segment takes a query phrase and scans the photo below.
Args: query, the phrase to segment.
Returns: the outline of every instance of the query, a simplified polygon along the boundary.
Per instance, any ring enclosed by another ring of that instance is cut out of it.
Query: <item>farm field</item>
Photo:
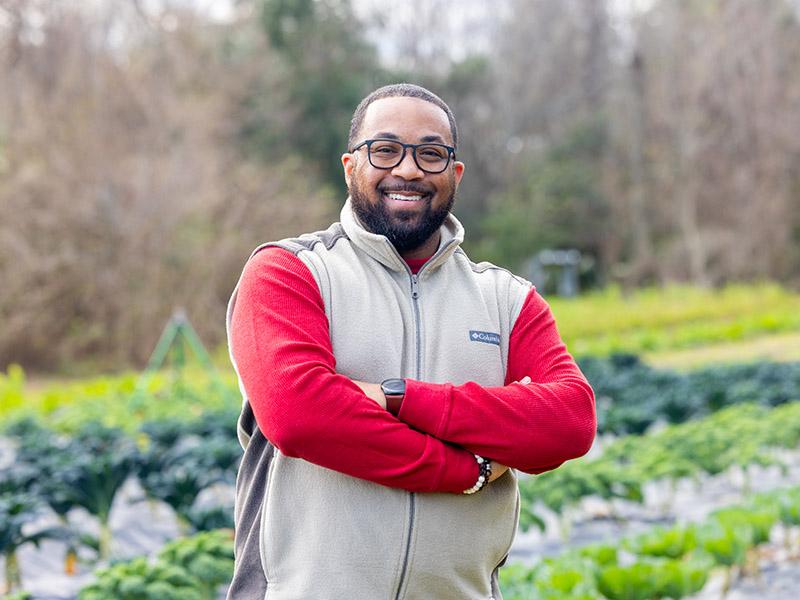
[[[797,441],[800,434],[800,405],[785,398],[785,384],[800,376],[800,365],[772,365],[784,374],[749,398],[755,405],[734,394],[725,399],[726,408],[703,407],[703,398],[715,398],[713,378],[725,376],[733,386],[750,378],[749,367],[737,367],[741,381],[733,379],[731,366],[720,372],[694,372],[692,380],[674,373],[671,380],[697,386],[703,381],[707,388],[692,404],[710,415],[700,418],[687,417],[673,426],[659,429],[656,416],[643,434],[624,434],[625,430],[642,428],[639,419],[608,418],[627,405],[628,397],[601,407],[601,442],[587,459],[567,465],[547,475],[522,480],[523,502],[522,532],[509,559],[520,566],[508,572],[527,581],[526,566],[546,556],[556,556],[587,543],[610,543],[661,526],[704,521],[714,509],[741,503],[748,499],[748,488],[763,491],[799,484]],[[231,428],[211,425],[221,421],[215,416],[194,422],[158,420],[143,424],[138,433],[112,435],[99,427],[71,432],[69,438],[82,440],[76,445],[57,443],[61,458],[81,451],[90,436],[103,436],[112,451],[106,458],[96,451],[85,472],[117,472],[118,493],[106,498],[106,517],[110,538],[106,549],[117,558],[131,558],[143,554],[156,556],[168,540],[221,524],[209,499],[221,499],[229,512],[236,450]],[[80,547],[75,575],[64,575],[63,567],[69,544],[57,539],[44,542],[38,550],[29,545],[20,549],[21,583],[40,598],[70,598],[95,578],[93,565],[100,548]],[[601,398],[613,393],[623,380],[655,389],[664,383],[665,372],[655,371],[629,357],[615,362],[595,358],[586,368]],[[29,424],[16,430],[17,460],[12,462],[8,442],[4,466],[24,487],[25,469],[17,473],[9,466],[29,463],[54,475],[53,452],[41,452],[53,443],[53,437]],[[78,506],[66,512],[70,525],[102,537],[102,517],[90,515],[92,505]],[[45,528],[59,525],[53,510],[39,514],[29,522]],[[125,440],[146,438],[137,460],[122,460],[137,451]],[[179,479],[172,470],[179,466],[199,475],[193,480]],[[202,452],[196,442],[200,433],[214,452]],[[70,483],[85,487],[93,484],[89,476]],[[754,443],[744,449],[739,442],[744,435]],[[202,512],[194,501],[203,491]],[[521,584],[512,578],[508,589],[517,589]],[[193,493],[180,495],[174,492],[189,487]],[[623,459],[632,455],[640,458],[636,464]],[[714,437],[715,445],[708,447],[707,438]]]
[[[644,361],[656,367],[680,369],[684,370],[719,363],[764,361],[779,362],[800,362],[800,331],[777,334],[764,335],[741,341],[723,342],[711,345],[706,345],[693,348],[646,353],[642,356]]]
[[[680,286],[641,289],[625,296],[617,287],[572,299],[548,298],[559,326],[559,331],[573,355],[606,355],[616,352],[646,354],[714,346],[759,338],[780,333],[800,333],[800,294],[769,284],[755,285],[731,285],[720,290],[709,290]],[[731,360],[742,360],[732,354]]]
[[[800,507],[800,360],[792,360],[800,345],[800,329],[792,312],[800,297],[773,286],[742,286],[717,292],[677,289],[659,295],[648,289],[625,300],[615,291],[570,301],[551,300],[561,330],[596,392],[599,427],[597,442],[587,457],[540,476],[520,476],[522,504],[520,531],[502,573],[504,600],[618,600],[664,597],[715,600],[729,587],[728,600],[793,599],[791,582],[800,578]],[[158,373],[143,390],[137,390],[137,373],[62,381],[29,380],[15,367],[0,377],[0,538],[0,571],[20,594],[8,598],[40,600],[172,598],[218,598],[231,571],[233,483],[240,450],[234,433],[240,398],[230,370],[215,379],[193,366],[181,374]],[[674,306],[677,296],[687,299],[683,308]],[[771,347],[782,361],[768,359]],[[724,307],[709,313],[707,304]],[[761,326],[777,323],[771,332]]]
[[[248,539],[256,549],[245,568],[263,566],[271,600],[307,585],[318,600],[360,595],[352,582],[391,577],[397,600],[628,600],[800,600],[800,136],[800,0],[498,0],[90,0],[0,0],[0,389],[0,600],[220,600],[247,595],[232,585],[236,485],[243,454],[260,462],[245,497],[267,493]],[[328,565],[312,559],[296,526],[289,542],[301,562],[318,567],[301,582],[286,573],[280,524],[304,521],[321,534],[310,508],[348,514],[347,483],[397,519],[351,528],[332,517],[321,543]],[[464,538],[449,564],[428,560],[429,514],[446,499],[467,509],[493,503],[501,487],[512,493],[497,547],[475,523],[445,517],[437,550]],[[377,379],[415,376],[435,383],[427,420],[406,396],[400,424],[376,408]],[[310,400],[305,396],[326,379],[312,358],[319,325],[329,326],[336,368],[366,393],[346,398],[330,386]],[[589,386],[573,376],[543,384],[568,350],[594,389],[597,435],[587,440]],[[452,461],[469,470],[452,497],[383,489],[348,474],[422,490],[453,477]],[[303,459],[347,472],[316,472],[337,489],[312,498],[315,484],[290,475]],[[253,405],[245,407],[226,344],[233,326]],[[355,573],[336,552],[336,539],[354,541],[366,556]],[[406,440],[431,460],[397,458],[404,448],[372,442],[380,434]],[[498,485],[476,477],[492,459],[513,465]],[[246,258],[267,244],[291,250],[269,266]],[[463,573],[480,545],[492,556],[482,573]],[[388,568],[363,551],[370,541],[398,557]],[[516,380],[502,395],[480,386],[504,382],[504,369]],[[442,586],[452,569],[471,580]],[[291,385],[257,387],[288,373]],[[526,293],[519,276],[534,283],[541,298]],[[383,323],[378,313],[388,307],[400,321]],[[285,344],[279,331],[309,333]],[[480,495],[460,495],[474,484]]]

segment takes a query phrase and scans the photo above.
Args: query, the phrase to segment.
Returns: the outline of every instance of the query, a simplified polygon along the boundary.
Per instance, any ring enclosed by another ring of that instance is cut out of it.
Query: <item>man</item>
[[[245,451],[236,485],[236,567],[228,598],[239,600],[477,600],[500,599],[497,569],[504,563],[518,526],[519,498],[515,470],[538,474],[589,451],[596,428],[593,392],[560,339],[548,306],[527,281],[488,263],[473,264],[459,247],[464,229],[450,212],[465,166],[456,160],[457,130],[453,114],[441,99],[419,86],[400,84],[378,89],[363,100],[352,117],[348,151],[341,158],[349,194],[339,221],[324,231],[263,245],[249,259],[228,308],[229,345],[244,397],[238,433]]]

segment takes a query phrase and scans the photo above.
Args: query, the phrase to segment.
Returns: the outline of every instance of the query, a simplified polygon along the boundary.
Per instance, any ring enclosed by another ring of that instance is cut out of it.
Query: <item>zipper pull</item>
[[[418,282],[418,278],[415,274],[411,276],[411,295],[413,299],[417,299],[419,297]]]

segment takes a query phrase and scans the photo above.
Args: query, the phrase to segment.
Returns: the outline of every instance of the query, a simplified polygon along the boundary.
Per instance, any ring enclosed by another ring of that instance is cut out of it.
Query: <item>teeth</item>
[[[416,195],[418,194],[411,195],[407,195],[395,193],[387,193],[387,197],[391,199],[403,201],[412,201],[421,199],[423,195]]]

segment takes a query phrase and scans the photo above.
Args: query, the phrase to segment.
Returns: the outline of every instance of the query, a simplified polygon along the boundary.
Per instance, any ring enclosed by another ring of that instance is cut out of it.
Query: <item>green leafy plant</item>
[[[520,492],[524,503],[519,525],[524,529],[545,524],[544,516],[536,513],[540,504],[561,515],[562,520],[569,518],[569,509],[585,497],[594,496],[609,500],[621,499],[642,502],[641,487],[648,481],[663,479],[675,481],[688,475],[718,474],[734,466],[745,467],[749,464],[781,464],[772,451],[776,447],[796,447],[800,441],[800,427],[783,427],[781,436],[775,437],[772,432],[786,422],[797,423],[800,419],[800,401],[771,408],[744,404],[721,410],[703,419],[668,427],[656,433],[644,436],[630,436],[618,440],[606,447],[602,455],[595,459],[570,462],[553,471],[520,481]],[[740,440],[748,440],[743,447]]]
[[[69,465],[61,476],[67,490],[67,501],[86,510],[100,520],[99,557],[103,560],[110,555],[111,535],[109,524],[110,513],[115,496],[125,481],[135,473],[141,459],[139,451],[132,439],[125,435],[121,429],[110,428],[94,423],[90,423],[83,426],[69,442],[65,450]]]
[[[669,529],[657,528],[634,538],[628,543],[628,547],[636,554],[674,559],[682,558],[696,548],[697,544],[696,534],[693,528],[689,527],[685,528],[676,527]]]
[[[114,565],[97,571],[97,581],[79,591],[79,600],[166,600],[214,600],[217,596],[217,588],[231,579],[233,572],[233,538],[230,530],[203,533],[175,541],[165,546],[154,561],[140,558]]]
[[[220,585],[230,581],[233,574],[233,567],[234,555],[232,530],[217,530],[202,533],[172,542],[166,546],[159,554],[160,558],[171,564],[180,566],[199,582],[205,595],[213,600],[216,590]]]
[[[508,600],[602,600],[595,585],[595,565],[589,560],[571,555],[555,560],[547,559],[532,569],[517,565],[510,565],[502,569],[500,573],[503,596]]]
[[[32,597],[30,593],[23,591],[13,593],[9,594],[2,597],[2,600],[32,600]]]
[[[25,525],[40,513],[41,506],[37,498],[24,492],[20,493],[10,489],[9,480],[4,477],[0,479],[4,484],[5,489],[0,488],[0,554],[4,558],[5,568],[4,579],[5,593],[10,593],[19,588],[21,583],[21,575],[17,555],[18,550],[29,543],[38,546],[41,540],[61,537],[61,531],[55,528],[43,528],[31,533],[23,531]],[[6,475],[0,472],[0,476]]]
[[[593,545],[585,546],[574,551],[578,557],[585,558],[600,566],[608,566],[618,564],[618,547],[607,544],[595,544]]]
[[[757,546],[767,540],[778,515],[785,514],[788,524],[796,519],[794,511],[783,512],[783,508],[800,499],[800,487],[761,494],[742,506],[729,507],[712,514],[705,523],[694,526],[665,529],[657,528],[639,535],[624,538],[615,544],[598,544],[570,550],[557,557],[545,559],[533,567],[511,564],[500,570],[501,587],[511,600],[574,600],[578,598],[604,598],[614,600],[655,600],[663,598],[679,599],[696,594],[704,587],[713,568],[720,565],[726,569],[725,590],[729,587],[732,571],[745,564],[749,552],[754,555]],[[625,549],[625,564],[619,564],[620,551]]]
[[[778,520],[778,512],[775,506],[743,508],[737,507],[724,509],[714,512],[711,516],[727,529],[738,531],[750,531],[752,537],[749,541],[749,545],[761,545],[769,540],[771,530]]]
[[[225,518],[226,512],[218,510],[199,510],[194,506],[199,492],[217,483],[232,481],[241,452],[235,437],[225,438],[219,435],[202,438],[196,435],[185,435],[168,448],[159,443],[151,445],[144,455],[138,473],[141,482],[148,496],[165,502],[171,506],[185,525],[200,529],[230,524]]]
[[[198,582],[181,567],[160,561],[151,564],[143,557],[124,563],[120,563],[97,572],[97,581],[81,590],[77,600],[107,600],[111,598],[118,600],[209,600],[204,595]]]
[[[677,600],[694,594],[700,591],[705,585],[712,567],[711,561],[701,558],[696,558],[689,561],[667,560],[658,567],[657,584],[657,597]]]
[[[657,581],[657,571],[655,565],[648,563],[635,563],[628,566],[613,565],[604,568],[600,571],[597,582],[598,588],[603,595],[612,600],[649,600],[655,597],[658,590]]]
[[[598,426],[601,433],[613,432],[617,434],[644,433],[653,423],[661,421],[675,424],[705,416],[724,407],[748,403],[772,407],[794,400],[800,400],[800,364],[759,362],[747,364],[718,366],[696,370],[686,373],[655,369],[645,364],[635,355],[617,354],[607,358],[585,357],[579,360],[580,367],[592,385],[598,401]],[[792,435],[792,427],[787,423],[788,435]]]

